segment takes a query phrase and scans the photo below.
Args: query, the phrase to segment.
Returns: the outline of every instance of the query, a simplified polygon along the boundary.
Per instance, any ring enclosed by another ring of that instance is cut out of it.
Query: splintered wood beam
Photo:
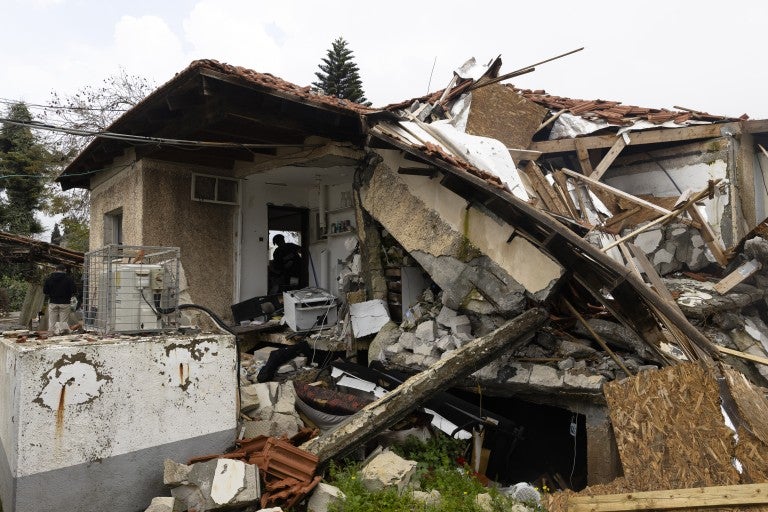
[[[672,142],[720,137],[725,134],[736,135],[741,133],[740,123],[735,122],[715,123],[703,125],[696,125],[678,128],[663,128],[632,132],[632,145],[638,145]],[[528,149],[539,151],[545,154],[550,153],[572,152],[577,150],[576,142],[578,139],[585,149],[592,149],[609,148],[614,144],[616,139],[615,135],[597,135],[584,137],[535,142],[531,143]]]
[[[727,258],[725,255],[725,250],[716,236],[712,228],[700,212],[697,206],[693,204],[693,207],[688,210],[691,217],[700,227],[699,228],[702,237],[715,258],[718,264],[724,267],[728,262]]]
[[[526,311],[488,334],[472,341],[451,353],[450,357],[440,360],[422,372],[411,377],[381,398],[363,408],[333,430],[325,433],[305,443],[301,448],[318,456],[320,464],[357,448],[377,434],[400,420],[434,394],[449,388],[498,357],[501,352],[510,350],[526,343],[539,327],[547,321],[549,316],[545,309],[535,308]]]
[[[563,168],[561,171],[568,176],[581,180],[611,194],[643,207],[657,212],[663,215],[667,215],[671,213],[671,211],[648,201],[644,200],[587,176],[577,173],[568,169]]]
[[[726,354],[731,355],[736,357],[765,365],[768,365],[768,358],[763,357],[739,351],[718,345],[715,346],[719,352]]]
[[[589,151],[583,143],[581,138],[577,138],[575,141],[575,146],[578,158],[583,175],[592,175],[594,172],[589,153]]]
[[[762,266],[760,262],[754,259],[752,259],[744,263],[724,278],[714,285],[714,289],[721,295],[725,294],[738,284],[745,280],[759,270]]]
[[[590,174],[590,178],[596,180],[600,180],[603,175],[625,147],[630,144],[630,140],[629,136],[626,132],[619,136],[613,146],[609,150],[597,166],[592,174]]]
[[[617,512],[643,510],[660,510],[745,505],[760,505],[768,504],[768,483],[748,484],[678,489],[638,492],[629,492],[606,495],[578,496],[571,497],[568,501],[568,512]]]

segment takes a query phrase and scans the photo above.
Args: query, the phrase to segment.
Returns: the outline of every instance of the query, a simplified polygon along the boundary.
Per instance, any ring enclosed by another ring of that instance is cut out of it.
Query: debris
[[[349,305],[349,309],[352,323],[352,332],[355,337],[359,338],[379,332],[382,327],[387,324],[390,320],[386,302],[379,299]]]
[[[328,512],[329,506],[343,502],[346,497],[344,493],[341,490],[334,486],[326,483],[320,482],[312,493],[307,505],[307,512]]]
[[[154,497],[149,506],[144,512],[174,512],[175,499],[172,497]]]
[[[417,462],[404,459],[393,452],[386,450],[375,457],[362,468],[360,474],[362,484],[371,492],[379,491],[392,486],[397,487],[398,493],[402,493],[409,483],[416,470]]]
[[[534,308],[527,311],[486,336],[477,339],[454,352],[452,356],[436,363],[426,371],[411,378],[376,402],[369,405],[357,413],[346,423],[335,430],[312,440],[302,447],[316,455],[322,463],[361,444],[403,417],[418,404],[433,394],[448,387],[494,359],[503,350],[508,350],[525,343],[546,320],[548,316],[544,310]]]
[[[170,475],[166,473],[168,477],[176,478],[186,471],[186,477],[175,487],[171,489],[172,496],[181,510],[196,510],[201,512],[249,505],[258,501],[261,495],[261,491],[258,468],[254,465],[231,459],[215,459],[196,463],[188,467],[188,471],[180,469],[174,465]],[[166,470],[170,469],[171,465],[166,461]]]

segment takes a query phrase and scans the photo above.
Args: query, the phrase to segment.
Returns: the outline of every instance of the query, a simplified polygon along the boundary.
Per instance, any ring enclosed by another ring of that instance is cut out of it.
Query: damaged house
[[[627,471],[625,439],[613,433],[611,409],[603,392],[605,384],[686,360],[712,366],[724,358],[758,386],[766,386],[768,338],[762,268],[768,257],[762,237],[768,192],[764,177],[768,122],[726,118],[685,109],[671,111],[628,106],[617,102],[573,100],[501,84],[500,58],[483,67],[469,60],[442,91],[377,110],[328,97],[265,74],[212,61],[196,61],[115,122],[108,131],[129,137],[95,139],[58,179],[64,189],[85,188],[91,192],[91,249],[110,245],[179,247],[181,257],[180,302],[202,306],[236,328],[239,348],[230,341],[206,340],[206,377],[217,384],[206,414],[217,415],[215,430],[196,429],[194,435],[219,436],[201,451],[224,452],[227,431],[233,440],[238,415],[225,386],[238,378],[227,358],[255,343],[289,343],[274,323],[255,324],[271,294],[269,272],[271,242],[275,234],[289,234],[304,255],[296,289],[282,296],[290,332],[337,325],[327,342],[392,376],[407,376],[448,360],[474,340],[488,335],[528,310],[544,306],[550,313],[514,344],[449,382],[465,402],[483,401],[478,420],[492,431],[487,440],[489,477],[506,483],[545,477],[570,490],[610,482]],[[192,389],[205,383],[190,380],[187,359],[167,362]],[[149,347],[138,356],[157,361],[166,358]],[[364,370],[346,367],[341,370],[365,379]],[[187,342],[175,338],[167,356]],[[8,479],[24,478],[11,464]],[[199,321],[182,314],[181,326]],[[82,454],[76,464],[90,464],[89,454]],[[109,460],[108,449],[96,456]]]

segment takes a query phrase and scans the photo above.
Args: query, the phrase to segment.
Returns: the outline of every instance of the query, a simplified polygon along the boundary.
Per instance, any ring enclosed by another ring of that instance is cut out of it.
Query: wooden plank
[[[508,150],[513,159],[516,164],[521,161],[527,160],[531,161],[535,161],[541,156],[541,152],[537,151],[530,150],[524,149],[512,149],[508,148]]]
[[[695,202],[705,197],[709,194],[709,186],[707,188],[697,193],[687,201],[686,201],[682,207],[652,221],[635,230],[629,234],[623,237],[603,248],[602,250],[604,253],[620,243],[632,238],[642,232],[643,232],[656,225],[667,221],[679,216],[688,210],[695,210]],[[703,218],[698,218],[699,222],[705,221]]]
[[[609,150],[600,162],[593,173],[590,174],[590,178],[596,180],[600,180],[603,175],[625,147],[630,143],[629,134],[624,133],[620,136],[619,136],[614,144]]]
[[[754,259],[752,259],[739,266],[739,267],[718,282],[714,287],[715,290],[722,295],[728,292],[735,286],[749,277],[759,270],[762,266],[760,262]]]
[[[630,243],[625,244],[635,258],[637,262],[656,291],[663,299],[668,301],[676,306],[674,298],[643,251],[638,247]]]
[[[637,213],[641,210],[641,206],[637,206],[618,214],[614,215],[605,221],[604,227],[610,227],[632,216]]]
[[[652,491],[591,496],[576,496],[569,499],[568,506],[569,512],[616,512],[638,510],[684,509],[688,508],[726,506],[768,504],[768,483],[747,484]]]
[[[592,175],[594,172],[591,161],[590,157],[589,152],[585,145],[582,143],[583,139],[577,137],[575,144],[577,154],[580,164],[582,173],[585,175]]]
[[[552,175],[559,188],[560,196],[561,200],[565,203],[570,216],[574,219],[578,219],[577,209],[568,190],[566,175],[561,171],[555,171]]]
[[[755,162],[755,149],[754,138],[751,134],[743,133],[739,139],[738,148],[738,152],[736,156],[736,170],[735,175],[739,192],[738,197],[740,204],[741,216],[746,226],[741,225],[739,226],[744,232],[735,233],[735,238],[740,239],[749,231],[757,225],[758,221],[756,211]]]
[[[657,212],[663,215],[668,215],[672,211],[644,200],[606,184],[575,172],[565,168],[560,171],[568,176],[585,181],[589,184],[594,186],[611,194],[622,198],[632,203]]]
[[[688,211],[694,221],[698,222],[700,232],[707,246],[710,250],[718,263],[722,266],[727,265],[727,259],[724,253],[724,249],[714,232],[709,224],[699,211],[697,206],[693,204],[693,207],[688,209]]]
[[[451,387],[496,358],[502,353],[508,352],[528,342],[535,331],[549,320],[549,314],[543,308],[530,309],[484,336],[475,339],[453,352],[451,356],[440,360],[422,372],[412,376],[392,391],[363,408],[333,430],[324,433],[301,446],[305,450],[317,455],[321,464],[363,445],[381,431],[398,422],[417,406],[438,392]]]
[[[756,362],[768,366],[768,358],[759,356],[717,345],[714,346],[722,353],[730,355],[754,362]]]
[[[740,124],[735,122],[704,125],[696,125],[678,128],[662,128],[654,130],[637,131],[632,133],[632,145],[639,145],[690,140],[706,138],[719,137],[725,132],[735,135],[741,132]],[[580,140],[584,148],[588,149],[609,148],[614,144],[616,139],[615,135],[600,135],[574,138],[534,142],[529,145],[528,149],[539,151],[545,154],[552,153],[576,151],[576,139]]]

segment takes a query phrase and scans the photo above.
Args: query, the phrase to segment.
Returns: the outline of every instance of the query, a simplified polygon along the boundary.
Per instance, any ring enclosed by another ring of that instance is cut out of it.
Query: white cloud
[[[182,49],[181,41],[164,20],[156,16],[147,15],[142,17],[124,16],[115,24],[114,35],[116,62],[129,71],[152,77],[168,78],[174,67],[178,71],[188,63]]]
[[[204,0],[197,3],[183,23],[185,40],[192,48],[192,53],[195,58],[211,58],[235,65],[250,67],[259,71],[280,74],[283,70],[284,55],[280,43],[293,30],[290,3],[257,2],[241,0]]]

